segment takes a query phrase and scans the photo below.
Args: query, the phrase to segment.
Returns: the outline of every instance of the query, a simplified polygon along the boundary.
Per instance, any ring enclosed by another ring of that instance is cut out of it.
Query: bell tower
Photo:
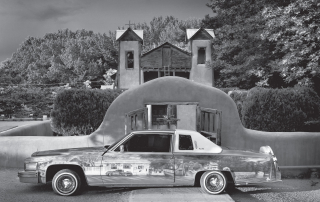
[[[132,30],[130,27],[126,30],[117,30],[116,35],[116,39],[119,43],[119,60],[117,76],[118,88],[127,89],[137,86],[141,84],[142,73],[140,66],[140,59],[143,40],[143,30]]]
[[[195,82],[210,86],[214,86],[214,80],[213,69],[206,67],[206,62],[212,62],[211,56],[212,50],[212,40],[215,36],[213,30],[211,29],[205,29],[201,28],[199,29],[187,29],[187,39],[190,52],[191,50],[192,56],[192,67],[190,73],[190,80],[194,81]]]

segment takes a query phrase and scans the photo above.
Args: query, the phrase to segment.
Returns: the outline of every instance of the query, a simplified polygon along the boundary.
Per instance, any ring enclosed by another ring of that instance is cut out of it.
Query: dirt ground
[[[320,202],[320,179],[283,179],[283,181],[281,182],[269,184],[264,184],[253,186],[238,187],[233,191],[228,193],[232,199],[238,202],[254,202],[258,201],[269,202]]]

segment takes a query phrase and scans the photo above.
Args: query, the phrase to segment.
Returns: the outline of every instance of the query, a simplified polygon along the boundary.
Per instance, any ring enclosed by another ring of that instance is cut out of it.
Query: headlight
[[[37,167],[38,163],[36,162],[29,162],[31,163],[26,163],[24,164],[25,170],[26,171],[36,171],[37,169]]]

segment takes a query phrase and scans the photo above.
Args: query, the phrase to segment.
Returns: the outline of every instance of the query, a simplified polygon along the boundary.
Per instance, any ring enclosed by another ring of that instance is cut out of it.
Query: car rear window
[[[193,146],[192,139],[190,135],[179,135],[179,150],[193,150]]]

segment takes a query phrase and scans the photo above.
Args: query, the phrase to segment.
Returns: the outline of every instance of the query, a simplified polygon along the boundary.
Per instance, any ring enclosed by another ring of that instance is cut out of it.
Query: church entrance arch
[[[159,103],[145,103],[145,107],[140,109],[135,110],[130,112],[125,115],[125,130],[126,134],[137,130],[158,129],[162,130],[173,129],[184,129],[197,131],[212,141],[221,146],[221,124],[222,112],[216,109],[212,109],[200,107],[197,102],[161,102]]]

